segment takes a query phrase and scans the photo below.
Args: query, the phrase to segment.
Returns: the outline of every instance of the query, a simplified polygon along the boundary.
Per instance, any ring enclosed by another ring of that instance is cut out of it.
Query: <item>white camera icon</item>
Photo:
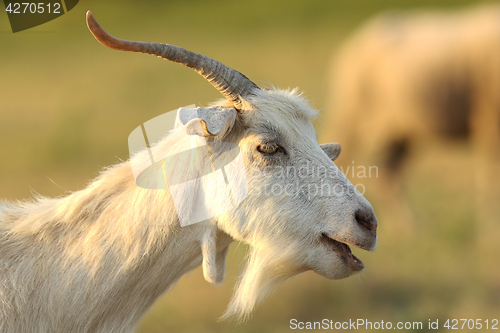
[[[142,188],[154,190],[169,190],[180,222],[182,227],[209,219],[236,207],[248,194],[245,165],[238,145],[229,142],[209,141],[201,133],[222,131],[234,121],[234,110],[222,108],[195,108],[191,106],[166,113],[149,120],[132,131],[128,138],[131,164],[136,184]],[[167,137],[168,133],[174,128],[178,129]]]

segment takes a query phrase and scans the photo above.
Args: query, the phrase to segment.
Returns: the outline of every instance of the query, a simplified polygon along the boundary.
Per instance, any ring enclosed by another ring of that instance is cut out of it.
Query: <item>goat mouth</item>
[[[320,239],[321,243],[325,244],[327,246],[337,253],[341,260],[346,264],[354,271],[358,271],[363,270],[364,266],[363,262],[352,253],[350,247],[346,244],[338,241],[330,237],[326,234],[322,232]]]

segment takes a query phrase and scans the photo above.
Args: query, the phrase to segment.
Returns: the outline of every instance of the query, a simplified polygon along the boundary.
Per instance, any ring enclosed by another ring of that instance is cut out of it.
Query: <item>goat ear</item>
[[[339,155],[341,151],[341,147],[339,143],[327,143],[325,144],[319,145],[332,161],[335,161]]]
[[[217,253],[216,231],[216,227],[210,227],[203,236],[202,243],[202,249],[203,261],[202,265],[203,269],[203,274],[206,281],[213,284],[218,285],[222,283],[224,279],[225,275],[225,260],[229,249],[229,245],[225,247],[221,252]]]
[[[208,137],[211,136],[224,135],[234,124],[236,117],[236,110],[231,108],[227,108],[220,106],[208,108],[181,108],[178,110],[176,122],[179,125],[185,128],[188,134]]]

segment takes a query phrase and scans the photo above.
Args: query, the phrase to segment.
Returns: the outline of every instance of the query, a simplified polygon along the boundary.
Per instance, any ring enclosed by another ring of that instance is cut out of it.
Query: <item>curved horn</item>
[[[189,51],[177,46],[165,44],[133,41],[129,41],[116,38],[108,34],[98,23],[90,11],[87,11],[86,17],[88,27],[96,39],[102,44],[113,49],[120,50],[146,53],[181,64],[193,69],[210,82],[226,99],[234,104],[236,108],[240,109],[242,105],[242,97],[252,93],[258,86],[241,73],[213,59],[203,55]]]

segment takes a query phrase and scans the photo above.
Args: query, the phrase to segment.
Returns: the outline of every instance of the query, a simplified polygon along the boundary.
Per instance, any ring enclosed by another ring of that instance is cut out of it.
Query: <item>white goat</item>
[[[140,318],[161,294],[185,273],[203,263],[204,277],[212,283],[220,283],[224,279],[225,259],[229,244],[235,239],[250,245],[248,262],[225,317],[233,315],[243,319],[252,311],[256,303],[278,282],[304,271],[313,270],[330,279],[341,279],[363,269],[363,263],[350,252],[349,245],[368,250],[375,249],[377,221],[370,205],[338,170],[333,161],[341,151],[338,144],[318,145],[310,118],[316,114],[295,91],[262,90],[240,73],[210,58],[170,45],[119,40],[107,34],[88,11],[87,22],[90,30],[101,43],[112,48],[153,54],[195,69],[227,98],[208,110],[213,114],[184,123],[172,131],[150,150],[154,154],[183,151],[194,135],[204,136],[209,143],[223,141],[237,144],[243,157],[249,189],[248,195],[238,206],[211,219],[184,227],[180,226],[169,190],[153,190],[141,188],[135,184],[130,161],[110,167],[85,189],[59,199],[40,198],[35,202],[11,205],[0,213],[0,332],[132,332]],[[195,165],[182,161],[172,164],[172,171],[199,173]],[[298,183],[304,189],[285,193],[266,193],[265,188],[276,184],[291,190]],[[335,187],[337,191],[331,196],[320,196],[310,185]],[[290,168],[302,166],[302,176],[279,174],[286,167]],[[132,163],[145,163],[149,154],[145,151],[132,156]],[[335,177],[319,177],[317,169],[334,173]],[[198,131],[192,131],[192,122],[202,124]],[[232,116],[217,118],[221,109]]]

